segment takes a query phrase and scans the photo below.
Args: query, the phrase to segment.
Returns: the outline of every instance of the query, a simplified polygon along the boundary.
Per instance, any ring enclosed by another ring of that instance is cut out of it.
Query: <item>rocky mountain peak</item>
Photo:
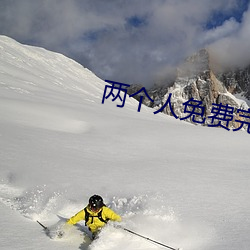
[[[177,72],[177,77],[193,77],[199,75],[206,74],[206,72],[210,70],[210,66],[209,53],[206,49],[202,49],[190,57],[189,57],[178,67]]]
[[[224,83],[228,91],[233,94],[240,94],[240,95],[248,100],[250,100],[250,65],[244,68],[241,68],[229,70],[217,74],[217,78]]]
[[[233,114],[234,118],[230,123],[228,127],[233,129],[238,128],[240,124],[235,122],[235,118],[239,119],[239,115],[237,113],[237,109],[241,109],[248,110],[249,107],[245,101],[235,97],[232,93],[237,93],[244,92],[246,97],[248,92],[250,98],[250,91],[248,90],[250,83],[250,66],[247,70],[239,71],[233,71],[219,74],[214,72],[211,62],[209,51],[206,49],[201,49],[201,50],[189,57],[178,67],[176,79],[170,87],[169,85],[155,86],[148,91],[152,99],[157,101],[153,103],[146,100],[143,102],[148,106],[159,108],[164,105],[170,93],[172,94],[171,102],[174,113],[180,118],[186,117],[185,108],[183,104],[193,98],[195,100],[202,102],[202,105],[205,109],[205,113],[204,117],[197,117],[197,120],[205,118],[206,121],[208,117],[212,115],[211,111],[214,104],[230,105],[234,110]],[[163,112],[169,115],[173,115],[168,105]],[[193,123],[192,118],[190,117],[185,120]],[[202,125],[209,125],[205,121]]]

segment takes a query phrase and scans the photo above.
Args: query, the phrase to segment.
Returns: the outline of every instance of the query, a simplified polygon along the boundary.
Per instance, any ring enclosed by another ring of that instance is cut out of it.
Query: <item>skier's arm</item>
[[[106,218],[111,220],[114,221],[120,222],[122,220],[120,215],[117,214],[112,210],[106,207],[105,208],[105,216]]]
[[[82,210],[80,211],[69,219],[67,222],[67,224],[73,225],[80,221],[80,220],[84,220],[85,216],[85,212],[86,211]]]

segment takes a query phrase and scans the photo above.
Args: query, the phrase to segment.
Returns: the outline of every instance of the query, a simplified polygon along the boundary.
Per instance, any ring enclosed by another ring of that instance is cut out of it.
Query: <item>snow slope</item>
[[[138,103],[133,99],[127,97],[125,108],[117,108],[116,103],[108,99],[101,105],[105,83],[91,72],[75,62],[61,55],[39,48],[22,45],[7,37],[0,36],[0,196],[1,225],[0,249],[82,249],[99,250],[110,249],[133,250],[140,249],[149,250],[163,248],[157,245],[109,225],[102,232],[99,239],[91,244],[88,237],[84,236],[84,223],[68,229],[63,239],[51,239],[45,235],[37,220],[52,228],[63,221],[59,221],[58,215],[67,218],[79,211],[87,204],[89,196],[96,193],[102,195],[107,205],[113,209],[123,217],[123,226],[138,233],[173,247],[180,247],[186,250],[210,250],[214,249],[227,250],[248,250],[250,246],[250,201],[249,134],[241,131],[237,132],[194,126],[162,114],[154,115],[152,110],[144,106],[139,114],[137,111]]]

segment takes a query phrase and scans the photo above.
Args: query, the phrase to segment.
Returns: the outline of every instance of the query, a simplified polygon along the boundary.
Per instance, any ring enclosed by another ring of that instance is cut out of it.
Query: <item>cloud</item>
[[[182,0],[178,1],[172,0],[132,0],[128,1],[120,0],[74,0],[70,1],[64,0],[51,0],[37,1],[29,0],[15,1],[1,0],[0,5],[0,33],[10,36],[21,42],[42,46],[48,49],[60,52],[78,61],[102,78],[128,83],[140,83],[147,85],[157,81],[161,81],[168,77],[168,72],[184,58],[199,49],[212,44],[214,51],[221,51],[222,46],[231,47],[243,43],[244,39],[249,38],[248,23],[248,15],[246,11],[242,22],[232,16],[241,7],[238,0],[199,0]],[[214,20],[215,13],[220,14],[226,18],[221,24]],[[208,29],[206,24],[214,22],[213,29]],[[247,43],[242,47],[247,49]],[[238,34],[235,38],[233,34]]]
[[[237,24],[238,27],[220,39],[215,40],[214,42],[210,44],[210,50],[213,55],[214,59],[219,65],[223,65],[225,67],[244,67],[250,64],[250,55],[249,57],[250,45],[249,41],[250,39],[250,9],[243,14],[242,22]],[[227,24],[224,24],[220,29],[225,30]]]
[[[218,27],[208,30],[204,31],[204,33],[201,37],[200,42],[202,44],[211,44],[224,38],[230,36],[238,31],[240,27],[240,25],[233,17],[228,20],[224,21],[224,23],[220,26],[216,26]]]

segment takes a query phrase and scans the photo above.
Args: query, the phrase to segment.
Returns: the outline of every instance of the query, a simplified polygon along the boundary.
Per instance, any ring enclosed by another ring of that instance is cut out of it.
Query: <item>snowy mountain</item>
[[[213,60],[208,50],[203,49],[189,57],[178,67],[175,81],[169,86],[169,84],[159,86],[155,86],[148,90],[149,95],[154,100],[153,104],[150,100],[145,99],[144,104],[150,107],[160,108],[167,102],[170,92],[172,95],[171,99],[172,107],[172,111],[168,105],[162,112],[171,115],[175,115],[182,120],[190,114],[186,112],[185,102],[186,103],[190,104],[189,100],[193,99],[197,102],[191,104],[201,103],[200,107],[204,108],[204,115],[200,116],[201,108],[196,108],[196,112],[194,120],[200,123],[204,120],[203,125],[211,125],[211,116],[215,115],[213,112],[214,105],[212,104],[222,105],[226,108],[227,105],[233,108],[233,112],[229,114],[234,118],[227,125],[227,121],[222,121],[222,125],[230,129],[237,129],[241,125],[236,120],[240,120],[249,122],[248,118],[244,118],[239,114],[238,110],[249,110],[249,68],[244,69],[242,70],[220,71],[213,65]],[[184,120],[196,124],[191,116]],[[245,124],[242,129],[247,130],[247,125]],[[190,112],[192,109],[190,106],[189,108]],[[219,117],[223,117],[221,113]]]
[[[227,70],[224,72],[218,72],[217,75],[218,79],[223,82],[230,93],[237,94],[242,98],[246,98],[250,103],[250,66],[246,66],[248,67],[242,68]]]
[[[57,216],[68,218],[86,206],[90,196],[95,193],[102,195],[106,204],[123,217],[122,226],[155,240],[175,248],[180,247],[186,250],[233,250],[237,249],[248,250],[250,245],[249,234],[250,193],[249,148],[249,134],[243,131],[235,132],[192,125],[163,114],[153,114],[154,109],[143,106],[141,112],[137,112],[138,104],[136,100],[127,97],[125,106],[121,108],[116,106],[120,102],[108,99],[102,104],[105,82],[98,78],[91,72],[65,56],[39,48],[23,45],[7,37],[0,36],[0,196],[1,226],[0,249],[57,249],[108,250],[164,249],[158,245],[114,227],[110,224],[103,229],[98,239],[91,243],[85,233],[84,222],[69,229],[62,239],[49,239],[36,221],[37,219],[52,229],[65,222]]]

